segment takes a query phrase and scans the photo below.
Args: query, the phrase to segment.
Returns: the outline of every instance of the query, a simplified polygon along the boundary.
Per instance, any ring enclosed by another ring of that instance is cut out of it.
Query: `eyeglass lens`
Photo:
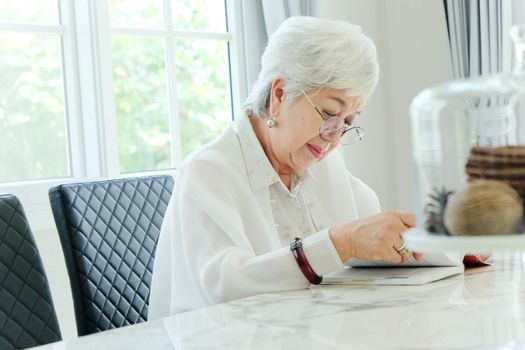
[[[364,135],[363,130],[362,128],[356,126],[349,130],[343,134],[340,140],[340,143],[344,145],[350,145],[362,140]]]
[[[361,128],[356,126],[349,129],[345,132],[345,124],[343,119],[336,117],[332,117],[322,123],[320,127],[320,133],[321,137],[325,139],[330,141],[335,138],[340,138],[339,142],[344,145],[351,144],[361,140],[363,137],[363,132]]]

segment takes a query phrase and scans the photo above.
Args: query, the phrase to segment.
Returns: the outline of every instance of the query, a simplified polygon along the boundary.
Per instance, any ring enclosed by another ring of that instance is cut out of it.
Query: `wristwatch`
[[[296,236],[290,244],[290,249],[293,254],[296,261],[303,274],[310,283],[316,285],[320,284],[322,281],[322,276],[317,275],[317,274],[313,269],[309,263],[304,253],[303,248],[303,244],[301,239]]]

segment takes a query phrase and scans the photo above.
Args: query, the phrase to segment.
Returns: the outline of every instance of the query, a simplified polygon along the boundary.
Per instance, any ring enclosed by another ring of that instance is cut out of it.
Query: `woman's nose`
[[[326,131],[321,131],[320,135],[322,139],[329,142],[329,144],[334,144],[338,142],[340,137],[340,133],[332,131],[333,130],[324,130]]]

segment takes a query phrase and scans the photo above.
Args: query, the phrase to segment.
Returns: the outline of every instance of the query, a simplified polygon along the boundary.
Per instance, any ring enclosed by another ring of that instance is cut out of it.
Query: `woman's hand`
[[[392,263],[399,263],[404,262],[413,256],[417,260],[421,260],[421,254],[409,252],[402,255],[395,249],[402,247],[404,243],[401,234],[408,229],[415,226],[415,218],[412,213],[408,213],[393,211],[387,211],[367,218],[356,220],[330,229],[329,234],[332,241],[342,261],[345,261],[353,257],[364,260],[386,260]]]

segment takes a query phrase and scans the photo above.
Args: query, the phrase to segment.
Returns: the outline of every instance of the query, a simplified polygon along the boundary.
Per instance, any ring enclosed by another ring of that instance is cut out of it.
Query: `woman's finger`
[[[385,256],[385,260],[386,260],[394,264],[398,264],[402,262],[403,262],[403,256],[400,254],[394,249],[390,249],[390,252]]]
[[[401,250],[405,248],[406,245],[402,237],[399,236],[395,238],[393,243],[393,247],[396,252]]]
[[[414,258],[418,261],[421,261],[423,257],[423,254],[414,252],[413,253]]]
[[[406,262],[412,258],[413,256],[412,252],[408,251],[406,253],[402,255],[402,261],[403,263]]]
[[[411,227],[415,227],[416,223],[415,215],[412,213],[404,212],[400,212],[399,215],[400,218],[403,223],[407,226],[413,228]]]

